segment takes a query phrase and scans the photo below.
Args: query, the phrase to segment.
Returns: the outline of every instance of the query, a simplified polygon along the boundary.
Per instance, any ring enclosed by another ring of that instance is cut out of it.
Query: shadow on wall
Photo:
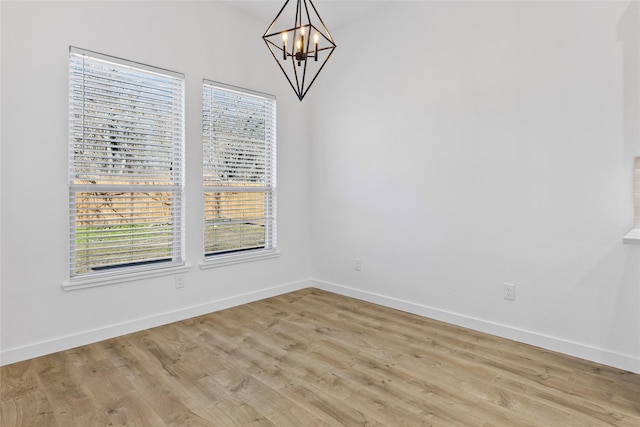
[[[640,308],[640,291],[639,287],[640,281],[640,247],[637,246],[628,251],[628,252],[622,275],[621,282],[629,284],[634,287],[631,291],[631,296],[635,292],[638,307]],[[635,309],[637,326],[636,335],[628,338],[632,342],[632,346],[635,350],[634,354],[640,355],[640,309]],[[637,367],[635,372],[640,372],[640,358],[639,358]],[[611,342],[616,338],[611,335],[609,335]],[[621,298],[623,294],[619,294],[619,298]],[[616,318],[611,324],[615,324]],[[617,301],[617,303],[622,303],[621,301]]]
[[[628,6],[618,25],[618,39],[623,45],[623,68],[624,74],[623,78],[624,110],[624,138],[625,144],[624,157],[625,165],[633,163],[633,157],[640,155],[640,2],[632,1]]]

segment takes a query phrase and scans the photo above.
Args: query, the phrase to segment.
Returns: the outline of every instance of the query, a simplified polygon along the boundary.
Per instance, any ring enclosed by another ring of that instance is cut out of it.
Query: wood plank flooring
[[[0,368],[2,426],[329,426],[640,426],[640,375],[619,370],[319,290],[308,289]]]

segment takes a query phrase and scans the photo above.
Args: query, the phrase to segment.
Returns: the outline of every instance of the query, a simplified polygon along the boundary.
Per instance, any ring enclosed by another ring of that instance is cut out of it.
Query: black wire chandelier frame
[[[311,0],[295,0],[295,11],[292,16],[294,2],[287,0],[262,37],[275,60],[301,102],[336,48],[336,44]],[[288,12],[289,18],[293,17],[294,25],[276,29],[279,20],[284,19]]]

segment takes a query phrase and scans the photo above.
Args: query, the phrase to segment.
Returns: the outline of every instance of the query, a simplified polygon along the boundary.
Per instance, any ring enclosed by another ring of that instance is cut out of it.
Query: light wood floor
[[[640,375],[634,374],[314,289],[308,289],[0,368],[2,426],[97,426],[118,425],[141,426],[376,426],[428,425],[441,426],[640,426]]]

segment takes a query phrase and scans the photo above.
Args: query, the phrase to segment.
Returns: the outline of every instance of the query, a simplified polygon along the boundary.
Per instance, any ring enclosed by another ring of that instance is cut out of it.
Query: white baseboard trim
[[[570,341],[563,339],[488,321],[400,299],[315,279],[311,279],[284,284],[163,313],[134,320],[35,343],[20,347],[0,350],[0,366],[9,364],[143,330],[217,311],[302,289],[312,286],[316,288],[366,301],[418,315],[554,351],[640,374],[640,357],[613,352],[608,350]]]
[[[640,374],[640,357],[613,352],[608,350],[570,341],[560,338],[546,335],[460,314],[379,294],[332,283],[312,278],[311,285],[316,288],[343,295],[444,322],[516,341],[587,360]]]
[[[204,303],[129,321],[111,325],[96,329],[84,331],[76,334],[64,336],[19,347],[0,350],[0,366],[6,365],[100,341],[198,316],[298,290],[311,286],[309,279],[295,282],[288,283]]]

